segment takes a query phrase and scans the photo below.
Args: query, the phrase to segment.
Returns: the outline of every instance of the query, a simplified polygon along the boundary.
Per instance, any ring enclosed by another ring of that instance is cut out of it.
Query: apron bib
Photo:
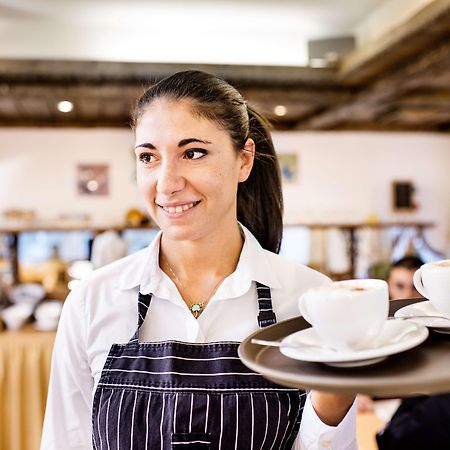
[[[93,449],[98,450],[156,450],[182,449],[197,450],[205,449],[268,450],[291,449],[298,432],[306,396],[305,392],[275,384],[243,365],[237,354],[238,342],[189,343],[177,341],[138,342],[139,329],[144,321],[152,296],[139,294],[138,303],[138,328],[128,344],[112,344],[95,393],[93,404]],[[260,328],[276,323],[269,288],[256,282],[258,297],[259,313],[257,318]]]

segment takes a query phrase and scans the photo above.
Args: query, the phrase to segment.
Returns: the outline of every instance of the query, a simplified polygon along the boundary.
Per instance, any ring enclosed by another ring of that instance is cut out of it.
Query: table
[[[0,331],[0,450],[39,450],[41,432],[45,409],[52,351],[55,332],[44,332],[34,330],[30,325],[19,331]]]
[[[282,355],[277,348],[255,345],[250,342],[253,337],[272,340],[278,340],[292,333],[310,326],[302,317],[296,317],[258,331],[245,339],[239,348],[239,356],[247,366],[277,383],[296,388],[313,389],[342,394],[351,394],[362,393],[381,398],[400,397],[423,394],[427,395],[450,392],[450,336],[431,332],[429,338],[419,346],[402,353],[393,355],[381,363],[370,366],[357,368],[334,368],[318,363],[312,363],[294,360]],[[390,301],[390,314],[407,305],[425,299],[407,299]]]

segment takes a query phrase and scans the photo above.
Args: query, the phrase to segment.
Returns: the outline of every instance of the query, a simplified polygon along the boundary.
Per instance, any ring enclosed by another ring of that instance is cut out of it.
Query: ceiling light
[[[57,104],[57,107],[60,112],[67,113],[72,111],[74,106],[72,102],[65,100],[61,101]]]
[[[278,116],[285,116],[287,112],[287,108],[283,105],[277,105],[274,109],[274,113]]]

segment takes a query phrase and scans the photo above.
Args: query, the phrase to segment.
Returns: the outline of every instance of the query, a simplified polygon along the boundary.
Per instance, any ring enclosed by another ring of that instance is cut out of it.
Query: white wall
[[[135,187],[133,141],[132,131],[112,129],[6,129],[0,130],[0,210],[8,208],[35,209],[42,221],[52,220],[61,214],[89,213],[95,222],[101,225],[108,223],[116,224],[122,222],[125,213],[129,208],[140,205],[138,193]],[[110,170],[109,196],[81,196],[77,194],[76,177],[76,170],[79,163],[109,164]]]
[[[427,232],[430,244],[447,252],[450,248],[450,136],[441,134],[411,133],[275,132],[274,140],[280,153],[299,153],[299,178],[295,184],[284,186],[287,223],[341,221],[364,221],[371,214],[376,214],[380,220],[418,220],[435,222],[437,227]],[[122,222],[125,212],[132,207],[143,207],[134,182],[133,136],[131,131],[112,129],[15,129],[0,129],[0,211],[9,208],[34,209],[42,220],[51,221],[61,213],[90,213],[97,224],[117,224]],[[76,166],[80,163],[105,163],[110,165],[110,194],[106,197],[92,197],[78,196],[76,188]],[[411,180],[417,187],[416,197],[419,208],[414,213],[399,214],[391,211],[391,184],[392,180]]]
[[[285,185],[286,222],[311,221],[364,221],[373,213],[382,221],[430,221],[436,223],[436,227],[426,233],[432,245],[445,251],[450,250],[450,136],[430,133],[375,133],[371,132],[347,133],[338,132],[318,133],[292,132],[288,133],[275,133],[274,138],[279,152],[299,152],[299,181],[292,185]],[[392,211],[391,183],[395,180],[411,180],[416,187],[415,198],[419,207],[414,212],[402,213]]]

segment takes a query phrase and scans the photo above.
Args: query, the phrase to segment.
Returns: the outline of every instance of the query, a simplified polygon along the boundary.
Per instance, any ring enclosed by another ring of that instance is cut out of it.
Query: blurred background
[[[285,225],[282,254],[329,274],[333,279],[383,277],[389,264],[406,255],[416,255],[426,262],[450,257],[450,0],[323,0],[159,1],[147,0],[0,0],[0,317],[4,331],[0,337],[0,377],[0,450],[36,449],[44,410],[49,360],[60,307],[68,292],[91,270],[148,245],[156,233],[136,190],[132,132],[129,125],[130,110],[147,86],[178,70],[201,69],[217,74],[236,86],[248,101],[272,120],[274,140],[282,168],[285,205]],[[375,445],[370,432],[365,432],[363,450]],[[30,345],[35,345],[34,363],[29,361]],[[24,388],[20,380],[35,379]],[[34,407],[20,408],[24,401]]]

